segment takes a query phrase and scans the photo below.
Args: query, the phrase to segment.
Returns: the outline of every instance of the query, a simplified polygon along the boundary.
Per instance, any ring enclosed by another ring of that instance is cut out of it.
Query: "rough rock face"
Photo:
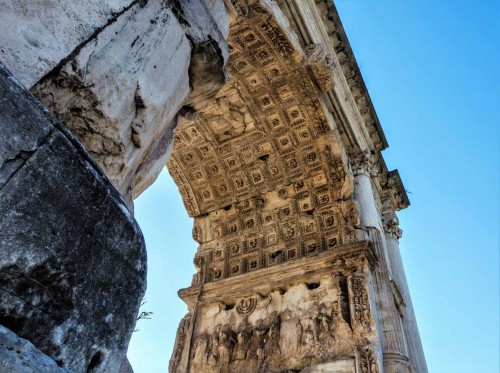
[[[26,373],[39,372],[62,373],[69,373],[68,370],[60,367],[50,358],[34,346],[28,341],[19,337],[14,333],[8,329],[0,325],[0,372],[9,372]]]
[[[0,253],[0,323],[31,342],[63,367],[79,372],[91,369],[95,371],[118,371],[134,326],[140,301],[145,291],[146,271],[146,256],[144,242],[140,229],[118,193],[82,146],[66,128],[59,122],[0,65]]]
[[[170,151],[174,129],[179,119],[177,114],[185,104],[189,104],[180,113],[185,116],[203,106],[226,81],[224,66],[228,53],[225,39],[228,31],[228,18],[222,0],[180,0],[172,1],[150,0],[136,2],[66,59],[55,69],[32,88],[32,92],[62,120],[66,123],[102,168],[113,184],[127,200],[135,198],[153,182],[165,164]]]

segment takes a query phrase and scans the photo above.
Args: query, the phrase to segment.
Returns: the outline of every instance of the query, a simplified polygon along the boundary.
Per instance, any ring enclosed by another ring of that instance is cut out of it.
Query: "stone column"
[[[399,247],[399,240],[402,235],[402,231],[399,227],[399,222],[394,210],[386,210],[383,215],[383,220],[387,246],[387,253],[390,258],[393,279],[399,289],[404,302],[402,323],[407,343],[409,356],[416,367],[417,372],[424,373],[428,371],[421,341],[414,311],[407,281]]]
[[[362,226],[366,229],[368,237],[372,242],[379,257],[379,263],[374,272],[376,286],[375,293],[379,318],[378,322],[381,333],[382,345],[382,352],[385,372],[411,372],[406,355],[403,332],[392,294],[388,268],[390,268],[389,257],[386,252],[386,244],[382,232],[382,220],[376,204],[371,181],[371,176],[376,176],[378,172],[377,165],[373,156],[366,151],[352,160],[351,165],[354,176],[355,197],[359,205]]]

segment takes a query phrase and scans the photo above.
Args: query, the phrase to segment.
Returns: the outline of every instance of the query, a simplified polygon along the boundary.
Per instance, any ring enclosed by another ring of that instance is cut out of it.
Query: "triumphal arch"
[[[7,372],[22,366],[38,371],[65,372],[132,372],[125,355],[146,287],[146,249],[141,231],[133,215],[133,200],[153,182],[166,164],[178,188],[189,216],[194,217],[193,238],[200,244],[194,257],[193,281],[178,292],[189,311],[180,322],[170,363],[170,373],[322,373],[427,373],[426,365],[398,243],[401,234],[396,213],[410,204],[398,172],[388,170],[381,151],[389,147],[332,0],[55,0],[51,1],[5,0],[0,2],[0,335],[0,359]]]
[[[388,146],[335,8],[327,1],[226,1],[231,17],[229,37],[228,81],[196,119],[182,121],[175,131],[173,151],[167,166],[178,187],[189,215],[194,218],[193,237],[200,245],[194,259],[196,270],[190,287],[178,291],[190,311],[180,323],[170,367],[171,372],[355,372],[363,373],[427,371],[399,251],[398,240],[401,235],[395,211],[408,207],[409,201],[398,173],[387,169],[381,151]]]

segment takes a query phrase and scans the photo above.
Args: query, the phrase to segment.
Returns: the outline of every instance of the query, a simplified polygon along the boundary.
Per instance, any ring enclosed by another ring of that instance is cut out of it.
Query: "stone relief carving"
[[[362,348],[359,352],[359,367],[361,373],[379,373],[379,366],[377,357],[375,353],[369,346]]]
[[[365,330],[369,330],[371,325],[370,314],[371,314],[370,309],[368,292],[366,288],[366,280],[364,275],[358,274],[354,274],[348,278],[352,323],[354,328],[359,326]]]
[[[349,276],[340,274],[323,276],[318,283],[296,285],[264,295],[258,294],[237,299],[233,306],[220,307],[216,305],[208,305],[200,309],[201,313],[191,350],[191,371],[204,367],[211,372],[277,372],[286,369],[300,370],[309,365],[334,360],[339,356],[354,356],[359,349],[366,344],[366,329],[353,330],[350,326],[349,309],[353,309],[354,325],[360,320],[364,323],[370,323],[368,297],[365,298],[364,282],[361,275]],[[347,282],[363,289],[356,289],[364,296],[349,295],[347,291]],[[363,361],[372,359],[365,352]]]

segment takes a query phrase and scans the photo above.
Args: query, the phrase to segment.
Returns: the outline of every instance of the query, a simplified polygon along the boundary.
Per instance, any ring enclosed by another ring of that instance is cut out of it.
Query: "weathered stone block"
[[[137,224],[120,196],[87,152],[68,130],[58,121],[0,65],[0,323],[30,341],[62,366],[78,372],[93,368],[97,371],[117,371],[126,351],[146,284],[146,256],[143,236]]]
[[[206,103],[227,80],[224,67],[228,52],[224,34],[218,27],[228,28],[227,16],[222,0],[212,1],[208,4],[203,0],[187,0],[169,1],[152,0],[135,3],[96,35],[32,88],[32,92],[65,123],[84,145],[122,195],[129,200],[135,198],[153,182],[166,164],[173,139],[173,131],[178,122],[177,113],[187,103],[191,111]]]

